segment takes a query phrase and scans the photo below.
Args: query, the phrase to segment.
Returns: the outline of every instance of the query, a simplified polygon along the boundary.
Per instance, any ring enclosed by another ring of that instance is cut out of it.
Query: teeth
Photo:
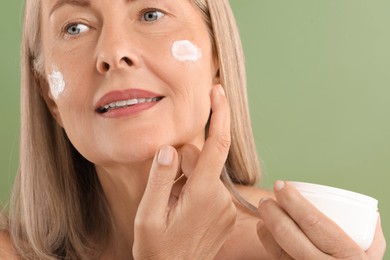
[[[154,102],[161,100],[161,98],[160,97],[157,97],[153,98],[138,98],[134,99],[124,100],[113,102],[104,106],[99,108],[98,111],[102,113],[106,112],[110,110],[123,107],[130,106],[138,104]]]
[[[130,99],[126,101],[125,102],[127,106],[128,104],[128,106],[137,104],[140,102],[136,99]]]
[[[116,104],[117,107],[125,106],[127,103],[125,100],[123,101],[117,101]]]

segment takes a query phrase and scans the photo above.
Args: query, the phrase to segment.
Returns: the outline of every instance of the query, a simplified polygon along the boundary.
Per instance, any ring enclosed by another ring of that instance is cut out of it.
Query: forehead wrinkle
[[[53,7],[50,12],[50,15],[54,12],[61,7],[65,5],[72,5],[86,7],[90,6],[91,4],[90,0],[58,0]],[[144,1],[142,0],[126,0],[124,1],[128,3],[139,2]]]
[[[90,0],[58,0],[51,9],[50,14],[51,15],[58,9],[63,6],[68,5],[72,5],[86,7],[90,6]]]

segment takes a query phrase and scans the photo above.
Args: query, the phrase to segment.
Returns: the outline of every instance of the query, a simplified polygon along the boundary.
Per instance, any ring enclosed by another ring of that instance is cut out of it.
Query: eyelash
[[[139,18],[138,17],[139,21],[150,23],[153,23],[157,21],[157,20],[155,21],[147,21],[143,20],[145,14],[149,12],[159,12],[163,14],[163,16],[161,18],[165,16],[166,14],[167,13],[162,10],[157,8],[150,7],[146,8],[145,8],[140,11]],[[159,20],[161,19],[157,19]]]
[[[81,34],[77,35],[70,35],[68,32],[68,31],[71,26],[78,25],[83,25],[88,27],[90,28],[92,28],[85,23],[86,22],[76,21],[71,21],[73,22],[69,22],[65,23],[61,30],[61,37],[70,38],[75,38],[79,36]]]
[[[165,13],[163,10],[151,7],[149,7],[141,10],[138,16],[138,20],[142,22],[150,23],[154,23],[156,22],[166,15],[166,11]],[[68,22],[64,24],[61,30],[61,37],[70,38],[75,38],[79,36],[80,35],[72,35],[68,34],[68,31],[70,27],[78,24],[84,25],[90,27],[85,22],[77,21],[71,21],[73,22]],[[142,19],[144,19],[144,15],[149,12],[159,12],[163,14],[163,16],[159,19],[155,21],[146,21]]]

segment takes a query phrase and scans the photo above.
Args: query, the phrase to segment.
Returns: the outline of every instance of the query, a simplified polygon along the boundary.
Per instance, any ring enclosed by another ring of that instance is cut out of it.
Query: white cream
[[[189,61],[194,62],[200,59],[201,59],[202,55],[201,50],[194,44],[190,41],[188,40],[182,40],[178,41],[175,41],[172,46],[172,49],[171,49],[173,57],[179,61]]]
[[[60,71],[53,69],[52,73],[48,76],[48,79],[51,93],[54,99],[58,99],[60,95],[64,92],[65,88],[65,83],[63,75]]]

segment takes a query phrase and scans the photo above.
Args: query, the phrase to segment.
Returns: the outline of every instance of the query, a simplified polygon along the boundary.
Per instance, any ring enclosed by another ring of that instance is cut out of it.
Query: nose
[[[100,74],[106,74],[111,71],[122,69],[126,69],[135,68],[139,66],[140,60],[139,54],[136,48],[131,39],[124,34],[119,31],[121,30],[103,30],[100,36],[98,45],[97,62],[96,66],[97,70]]]

